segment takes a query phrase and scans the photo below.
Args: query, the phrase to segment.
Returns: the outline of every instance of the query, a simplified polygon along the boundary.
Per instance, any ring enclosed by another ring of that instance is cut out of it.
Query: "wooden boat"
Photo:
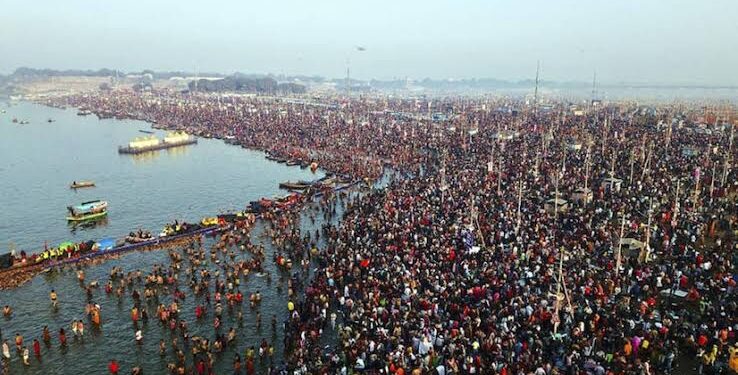
[[[266,159],[268,160],[275,161],[279,163],[286,163],[287,161],[286,159],[282,158],[267,154]]]
[[[139,130],[139,132],[147,134],[153,134],[156,132],[145,130]]]
[[[92,181],[74,181],[70,186],[70,188],[75,189],[79,188],[94,187],[95,185],[96,184]]]
[[[65,218],[69,221],[76,222],[92,220],[101,218],[106,216],[107,215],[107,211],[105,209],[104,211],[98,212],[93,212],[85,214],[73,215],[68,216]]]
[[[287,166],[295,166],[300,164],[300,162],[295,160],[288,160],[286,163]]]
[[[304,190],[314,185],[310,182],[301,181],[295,182],[287,181],[279,184],[279,188],[289,190]]]
[[[75,206],[68,206],[67,208],[70,212],[72,216],[77,216],[106,211],[108,205],[108,201],[95,200],[91,201],[85,202]]]
[[[128,243],[133,244],[145,242],[154,239],[154,237],[149,234],[147,235],[149,236],[140,237],[136,235],[137,236],[132,236],[130,235],[125,238],[125,242]]]

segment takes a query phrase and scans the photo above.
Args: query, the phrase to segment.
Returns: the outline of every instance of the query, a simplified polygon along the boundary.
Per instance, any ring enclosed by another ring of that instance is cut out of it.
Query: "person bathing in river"
[[[5,360],[9,360],[10,358],[10,352],[9,345],[7,340],[3,340],[2,347],[2,353],[3,357]]]
[[[65,330],[62,327],[59,332],[59,337],[60,345],[63,347],[65,347],[67,342]]]
[[[57,299],[58,299],[57,293],[56,293],[54,289],[52,289],[49,295],[53,307],[56,308],[58,303]]]
[[[33,343],[33,347],[34,355],[37,359],[40,359],[41,357],[41,353],[40,342],[37,340],[39,339],[34,339]]]

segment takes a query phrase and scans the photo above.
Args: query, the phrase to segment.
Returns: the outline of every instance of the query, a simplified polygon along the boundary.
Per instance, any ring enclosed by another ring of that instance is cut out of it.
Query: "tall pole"
[[[700,187],[701,175],[701,169],[698,168],[695,172],[695,187],[693,199],[693,203],[696,209],[698,204]]]
[[[603,155],[605,154],[607,139],[608,134],[609,130],[609,120],[606,116],[605,120],[605,124],[603,129],[602,148],[601,154]],[[597,119],[597,115],[595,115],[595,119]]]
[[[534,101],[534,116],[537,120],[538,99],[538,94],[539,78],[540,64],[540,60],[538,60],[537,63],[536,75],[535,80]]]
[[[596,98],[596,71],[594,71],[593,78],[592,93],[592,97],[590,105],[593,106],[594,106]]]
[[[350,72],[350,58],[347,57],[346,62],[346,82],[347,102],[347,106],[350,106],[351,91]]]
[[[522,184],[523,186],[522,179],[519,181],[518,188],[518,198],[517,213],[516,230],[516,234],[517,234],[520,228],[521,224],[521,215],[522,195]]]
[[[624,234],[625,220],[625,212],[623,212],[620,233],[618,246],[616,254],[616,276],[620,275],[619,274],[620,269],[621,265],[621,258],[622,242]]]
[[[673,218],[674,223],[678,222],[677,221],[677,217],[679,213],[680,209],[679,195],[680,191],[680,179],[677,179],[677,183],[675,195],[674,211]]]
[[[736,125],[729,123],[731,130],[730,132],[729,145],[725,158],[724,166],[723,171],[723,175],[721,179],[721,186],[725,185],[731,166],[732,160],[732,151],[734,131]]]
[[[713,162],[713,166],[712,175],[711,179],[709,192],[710,194],[710,204],[712,204],[713,200],[714,183],[716,170],[716,163]]]
[[[585,203],[587,203],[588,194],[587,192],[589,175],[590,163],[590,155],[591,147],[592,146],[588,145],[587,150],[585,165],[585,176],[584,185]]]
[[[644,248],[643,262],[647,264],[650,253],[650,235],[651,231],[652,213],[652,204],[653,199],[652,196],[649,200],[648,216],[646,232],[646,239]]]
[[[649,168],[652,154],[652,148],[650,145],[649,147],[646,159],[644,160],[642,170],[642,174],[641,179],[645,178]]]

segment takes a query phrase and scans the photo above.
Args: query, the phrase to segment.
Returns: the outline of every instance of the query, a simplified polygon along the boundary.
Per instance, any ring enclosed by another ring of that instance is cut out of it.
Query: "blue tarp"
[[[116,244],[116,240],[113,238],[105,238],[100,240],[96,243],[99,245],[99,250],[102,251],[110,250],[114,248]]]

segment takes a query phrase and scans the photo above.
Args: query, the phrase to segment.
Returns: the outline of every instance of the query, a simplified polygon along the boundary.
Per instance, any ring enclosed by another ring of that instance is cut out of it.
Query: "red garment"
[[[708,341],[707,337],[703,334],[699,336],[697,341],[699,345],[703,347],[706,346],[706,345]]]
[[[118,374],[119,370],[119,366],[117,362],[114,360],[112,361],[111,361],[108,367],[110,373],[113,374]]]

